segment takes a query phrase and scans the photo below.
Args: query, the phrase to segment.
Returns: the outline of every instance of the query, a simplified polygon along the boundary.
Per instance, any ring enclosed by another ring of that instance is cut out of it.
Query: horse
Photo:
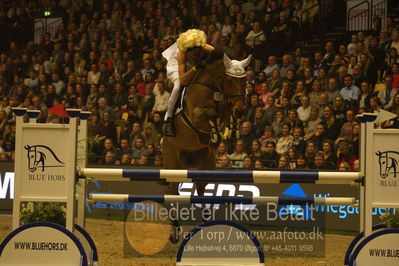
[[[222,133],[235,128],[238,133],[238,124],[244,112],[245,82],[243,75],[245,75],[245,68],[250,64],[251,56],[241,61],[235,60],[231,60],[227,55],[215,50],[208,57],[204,68],[199,70],[197,74],[186,88],[181,112],[177,114],[174,120],[174,124],[176,129],[176,137],[168,137],[164,136],[162,141],[163,163],[164,168],[169,169],[185,169],[214,170],[216,167],[215,152],[215,148],[222,138]],[[178,183],[169,183],[169,193],[175,196],[178,192]],[[205,189],[205,183],[197,183],[197,190],[199,195],[202,195]],[[241,77],[237,77],[233,73],[241,73]]]
[[[44,145],[37,145],[29,146],[31,145],[27,145],[24,147],[27,151],[28,163],[28,168],[30,172],[34,172],[39,169],[41,168],[41,171],[44,171],[45,167],[65,167],[64,162],[62,162],[50,148]],[[51,155],[50,159],[51,163],[55,163],[59,165],[48,165],[48,163],[46,163],[47,157],[46,153],[47,154]]]
[[[379,157],[380,175],[383,178],[389,177],[388,176],[391,172],[396,179],[398,165],[398,161],[392,156],[397,155],[398,157],[399,153],[394,151],[389,151],[381,152],[379,151],[375,154]]]

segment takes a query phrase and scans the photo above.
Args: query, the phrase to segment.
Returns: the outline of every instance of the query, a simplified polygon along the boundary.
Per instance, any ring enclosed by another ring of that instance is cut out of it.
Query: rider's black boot
[[[172,117],[168,117],[165,123],[164,128],[164,136],[173,137],[177,136],[176,135],[176,130],[174,126],[174,119]]]

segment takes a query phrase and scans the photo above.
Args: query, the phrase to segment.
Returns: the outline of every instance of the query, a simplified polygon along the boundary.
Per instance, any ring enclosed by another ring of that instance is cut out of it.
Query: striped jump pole
[[[87,168],[82,168],[79,172],[80,177],[84,177],[102,181],[155,181],[178,182],[223,182],[246,183],[302,183],[325,184],[352,184],[361,180],[363,175],[359,172],[328,172],[306,171],[255,171],[215,170],[183,170],[161,169],[119,169]]]
[[[293,204],[298,205],[355,205],[355,198],[351,197],[289,197],[267,196],[249,197],[227,196],[196,196],[174,195],[143,195],[121,194],[101,194],[91,193],[88,198],[93,202],[109,202],[132,203],[146,201],[151,201],[168,204],[170,203],[193,204],[203,203],[214,204],[222,204],[226,203],[235,204],[254,204],[265,205],[271,203],[282,205],[289,205]]]

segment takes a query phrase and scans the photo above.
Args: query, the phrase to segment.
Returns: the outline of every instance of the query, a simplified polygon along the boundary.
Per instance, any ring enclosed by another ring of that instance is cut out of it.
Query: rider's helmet
[[[184,52],[192,48],[201,47],[203,47],[206,43],[206,34],[202,30],[194,29],[190,29],[180,34],[178,40],[177,38],[177,43],[179,50],[184,51]]]

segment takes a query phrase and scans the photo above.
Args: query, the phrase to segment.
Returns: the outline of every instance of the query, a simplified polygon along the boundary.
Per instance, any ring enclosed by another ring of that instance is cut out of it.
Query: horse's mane
[[[211,51],[209,55],[208,55],[206,59],[207,63],[208,64],[212,64],[217,61],[223,59],[224,53],[222,51],[216,49],[212,51]]]

